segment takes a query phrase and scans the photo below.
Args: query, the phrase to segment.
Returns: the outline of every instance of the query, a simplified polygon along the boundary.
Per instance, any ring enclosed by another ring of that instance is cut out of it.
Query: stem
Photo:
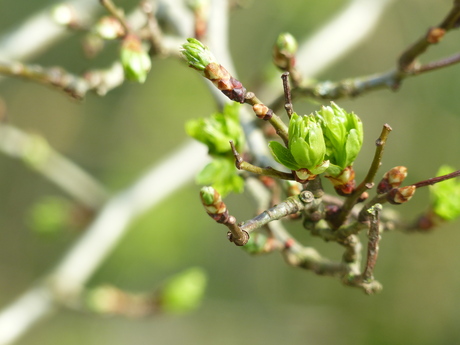
[[[285,201],[263,212],[249,221],[245,222],[241,225],[241,229],[249,233],[261,227],[274,220],[278,220],[291,214],[295,214],[305,209],[311,205],[314,198],[312,192],[305,191],[298,195],[287,198]]]
[[[264,168],[253,165],[250,163],[243,160],[243,159],[237,151],[233,142],[234,141],[229,141],[232,149],[233,154],[235,158],[235,164],[237,169],[246,171],[260,175],[274,177],[279,179],[288,180],[295,180],[294,174],[290,173],[286,173],[275,169],[270,167]]]
[[[460,176],[460,170],[457,170],[457,171],[444,175],[437,177],[432,178],[418,182],[413,184],[416,188],[419,188],[431,185],[450,179]]]
[[[446,32],[454,28],[460,16],[460,6],[458,2],[454,0],[454,5],[450,11],[441,23],[436,27],[429,29],[426,35],[423,36],[404,52],[402,54],[398,61],[398,69],[401,71],[407,71],[411,66],[416,58],[427,50],[429,46],[433,44],[438,43],[444,34]]]
[[[288,78],[289,76],[289,72],[284,72],[281,77],[283,81],[283,86],[285,101],[284,107],[288,116],[289,120],[290,119],[293,113],[293,108],[291,96],[291,92]]]
[[[162,44],[163,38],[162,32],[157,20],[154,14],[155,10],[155,6],[151,1],[147,0],[142,0],[140,4],[142,11],[146,14],[147,18],[147,26],[149,34],[149,38],[151,46],[151,49],[154,55],[161,55],[165,54],[165,50]]]
[[[121,8],[119,8],[114,4],[112,0],[100,0],[101,5],[104,6],[107,11],[120,22],[124,29],[126,34],[130,33],[131,31],[129,25],[126,20],[124,12]]]
[[[288,128],[286,125],[270,108],[266,107],[267,109],[267,116],[270,123],[275,129],[277,134],[282,138],[283,142],[287,145],[289,140],[288,133]],[[256,97],[254,93],[248,91],[245,97],[245,102],[253,106],[256,105],[260,105],[264,106],[264,104]]]
[[[385,124],[379,137],[375,142],[376,148],[373,161],[365,178],[360,184],[353,192],[345,201],[337,218],[334,224],[337,228],[341,226],[345,222],[349,215],[352,209],[364,191],[373,187],[374,183],[374,179],[377,172],[381,164],[384,148],[388,136],[392,129],[388,124]]]
[[[373,273],[376,262],[378,256],[379,248],[379,243],[380,239],[379,228],[380,214],[382,207],[380,204],[376,204],[369,212],[371,215],[371,219],[369,233],[368,238],[369,236],[367,255],[367,260],[365,269],[362,275],[363,281],[369,281],[373,280]]]

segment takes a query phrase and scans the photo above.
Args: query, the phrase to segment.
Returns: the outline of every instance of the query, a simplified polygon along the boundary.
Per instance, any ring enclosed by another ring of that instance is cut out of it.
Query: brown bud
[[[342,196],[346,196],[350,194],[354,191],[355,185],[355,174],[354,170],[352,166],[348,166],[343,170],[341,174],[335,177],[329,176],[325,176],[330,180],[334,187],[337,193]]]
[[[379,183],[377,189],[377,193],[382,194],[387,192],[394,188],[398,188],[407,176],[407,168],[403,166],[397,166],[385,173],[382,179]]]
[[[213,62],[211,62],[205,67],[204,72],[204,76],[208,79],[212,81],[216,81],[218,82],[222,80],[226,80],[230,81],[231,76],[230,74],[224,67],[217,63]]]
[[[427,41],[432,44],[439,43],[444,36],[446,31],[443,29],[438,27],[434,27],[434,28],[429,29],[427,36]]]
[[[410,200],[414,194],[416,190],[416,186],[412,185],[408,186],[399,188],[395,188],[390,191],[387,196],[387,200],[392,204],[401,204],[406,202]]]

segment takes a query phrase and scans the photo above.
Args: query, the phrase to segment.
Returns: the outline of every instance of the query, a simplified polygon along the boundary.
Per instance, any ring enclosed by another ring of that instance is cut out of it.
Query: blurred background
[[[215,224],[204,212],[198,198],[199,185],[189,184],[135,221],[114,252],[91,279],[89,286],[108,283],[130,291],[151,290],[169,276],[193,266],[201,266],[208,275],[208,287],[201,309],[182,316],[163,315],[139,320],[117,317],[100,317],[65,309],[35,327],[17,342],[22,345],[62,344],[299,344],[460,344],[460,274],[458,269],[460,236],[458,220],[427,234],[384,233],[374,276],[385,286],[381,294],[369,297],[357,289],[347,288],[336,280],[287,266],[278,253],[253,258],[226,241],[224,229]],[[152,70],[144,85],[127,83],[102,97],[91,94],[82,102],[76,102],[59,92],[32,82],[10,78],[0,83],[0,96],[6,105],[10,124],[45,137],[53,148],[68,157],[100,181],[113,193],[128,186],[150,166],[165,157],[187,139],[184,129],[185,121],[215,112],[215,104],[202,78],[180,61],[173,59],[154,59]],[[441,163],[460,169],[460,100],[458,96],[460,69],[458,65],[405,80],[399,92],[380,90],[355,99],[338,102],[341,106],[358,114],[365,125],[365,143],[355,166],[359,180],[364,177],[374,152],[374,142],[385,122],[393,127],[385,152],[381,174],[396,165],[405,165],[409,168],[408,184],[433,177]],[[69,198],[60,189],[18,160],[0,154],[0,307],[9,303],[50,269],[80,235],[79,231],[65,229],[49,235],[35,231],[30,219],[31,209],[46,196]],[[271,65],[272,45],[279,33],[288,31],[300,40],[312,34],[348,3],[340,0],[302,1],[245,1],[245,8],[233,11],[230,18],[230,45],[239,78],[248,89],[256,90],[278,73]],[[317,78],[334,80],[385,71],[393,68],[400,53],[433,26],[438,24],[451,7],[452,0],[401,0],[393,2],[370,38]],[[89,68],[106,67],[117,54],[115,44],[94,60],[87,60],[80,49],[81,34],[73,34],[30,61],[46,66],[59,65],[74,73],[81,73]],[[29,16],[54,1],[0,1],[0,30],[6,32]],[[343,254],[337,246],[306,235],[298,223],[288,227],[295,236],[335,260]],[[421,58],[425,62],[458,52],[459,32],[453,31]],[[410,203],[396,208],[410,220],[427,208],[429,191],[420,189]],[[252,217],[253,205],[248,195],[228,196],[228,206],[239,220]],[[319,106],[304,100],[293,104],[298,113],[309,113]],[[126,0],[115,2],[129,11],[138,2]],[[324,41],[324,55],[335,50]]]

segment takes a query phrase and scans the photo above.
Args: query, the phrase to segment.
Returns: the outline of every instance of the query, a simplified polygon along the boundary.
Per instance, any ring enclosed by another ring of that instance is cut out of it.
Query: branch
[[[389,134],[392,129],[388,124],[385,124],[379,137],[375,143],[376,149],[373,161],[366,177],[347,199],[345,201],[336,220],[334,220],[335,226],[340,227],[346,220],[354,206],[357,202],[361,196],[363,192],[373,187],[374,183],[374,179],[377,172],[381,164],[382,157],[387,138]]]
[[[397,90],[404,79],[451,65],[460,62],[460,56],[457,54],[453,56],[429,63],[425,65],[416,64],[415,59],[426,51],[430,45],[438,43],[446,32],[452,29],[456,28],[456,23],[460,15],[460,6],[454,1],[454,6],[438,27],[431,28],[425,36],[418,40],[402,54],[398,60],[396,68],[387,72],[366,76],[346,79],[336,82],[328,81],[305,85],[299,87],[293,88],[292,93],[293,98],[302,96],[316,99],[333,100],[344,98],[352,98],[377,89],[388,88],[393,90]],[[283,97],[278,97],[270,107],[274,109],[279,109],[283,104]]]
[[[12,157],[19,158],[57,185],[76,200],[92,210],[97,210],[108,200],[108,194],[102,186],[91,176],[74,163],[51,148],[44,138],[37,135],[28,134],[12,126],[4,124],[0,124],[0,151]]]
[[[0,313],[0,345],[10,344],[42,318],[52,312],[57,302],[77,298],[84,285],[94,272],[115,247],[128,229],[128,225],[137,217],[163,200],[166,196],[170,195],[190,181],[206,162],[205,148],[200,143],[188,142],[176,152],[170,154],[166,160],[157,164],[128,188],[116,194],[107,202],[98,215],[85,231],[82,236],[68,252],[57,266],[49,274]],[[171,171],[183,171],[181,180],[171,176]]]

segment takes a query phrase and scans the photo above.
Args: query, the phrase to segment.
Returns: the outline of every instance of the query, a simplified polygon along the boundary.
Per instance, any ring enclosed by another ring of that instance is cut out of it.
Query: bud
[[[363,128],[362,123],[358,116],[353,113],[348,113],[338,106],[333,101],[330,106],[324,106],[315,115],[321,125],[324,134],[326,146],[326,159],[330,160],[331,166],[327,173],[333,176],[341,173],[340,171],[353,164],[362,146],[363,140]]]
[[[349,166],[342,170],[340,174],[336,176],[325,176],[330,180],[334,187],[334,188],[339,195],[345,196],[350,194],[354,191],[355,185],[355,174],[354,170],[352,166]]]
[[[320,125],[313,116],[300,116],[295,113],[291,116],[289,127],[289,149],[277,142],[273,141],[269,143],[270,150],[276,161],[290,169],[295,171],[296,176],[302,181],[314,178],[314,175],[322,173],[328,168],[330,162],[325,160],[326,148],[322,130]]]
[[[213,187],[207,186],[201,188],[200,192],[200,196],[202,204],[207,212],[214,220],[219,221],[225,219],[228,215],[227,209],[225,204],[222,200],[221,196]]]
[[[162,309],[167,312],[174,313],[182,313],[190,311],[197,308],[201,302],[205,291],[207,280],[205,272],[200,267],[193,267],[169,279],[162,288],[160,296],[160,304]]]
[[[124,69],[125,75],[127,79],[141,83],[145,82],[147,75],[151,68],[151,62],[150,57],[144,49],[140,40],[137,36],[133,35],[127,35],[123,41],[121,49],[121,62]]]
[[[189,65],[191,67],[201,72],[204,77],[204,69],[211,63],[217,63],[217,61],[209,49],[198,40],[194,38],[188,38],[186,43],[182,45],[181,53],[183,57]]]
[[[124,28],[118,19],[114,17],[110,16],[105,16],[100,18],[98,22],[96,23],[95,28],[95,32],[102,38],[107,40],[111,40],[123,37],[126,33]]]
[[[200,72],[204,77],[208,79],[224,94],[231,100],[241,103],[245,102],[246,89],[243,86],[237,79],[233,78],[227,70],[217,62],[211,51],[198,40],[193,38],[188,38],[186,43],[182,45],[181,54],[190,66]]]
[[[289,33],[281,33],[278,37],[273,49],[273,61],[276,66],[282,70],[285,70],[295,65],[295,55],[298,49],[298,45],[296,39]]]
[[[60,25],[67,26],[72,26],[76,21],[76,16],[74,8],[69,4],[62,3],[55,6],[52,10],[52,17],[55,22]]]
[[[394,188],[398,188],[407,176],[407,168],[403,166],[397,166],[385,173],[382,179],[379,183],[377,187],[377,193],[382,194],[387,192]]]
[[[407,202],[411,199],[414,194],[416,190],[416,186],[413,185],[399,188],[395,188],[388,192],[387,199],[391,204],[401,204]]]

